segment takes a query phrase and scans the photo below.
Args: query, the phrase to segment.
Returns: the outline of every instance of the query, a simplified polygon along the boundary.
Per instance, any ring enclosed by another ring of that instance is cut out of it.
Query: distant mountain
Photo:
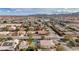
[[[61,14],[49,14],[51,15],[47,14],[40,14],[30,15],[33,16],[79,16],[79,12],[75,12],[77,13],[73,13]]]
[[[58,14],[39,14],[27,15],[0,15],[1,16],[79,16],[79,12],[75,12],[77,13],[66,13],[62,14],[64,13]]]

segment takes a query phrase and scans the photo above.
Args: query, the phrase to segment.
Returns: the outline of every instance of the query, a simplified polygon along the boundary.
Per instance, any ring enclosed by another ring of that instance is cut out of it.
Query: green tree
[[[42,40],[46,38],[45,37],[43,34],[41,37]]]
[[[12,40],[12,38],[11,37],[7,37],[7,40]]]
[[[28,31],[29,30],[29,26],[25,26],[25,31]]]
[[[3,21],[3,23],[7,23],[7,21]]]
[[[30,46],[31,46],[33,40],[32,35],[29,35],[29,37],[28,41]]]
[[[76,42],[74,40],[70,40],[68,44],[70,46],[76,46]]]
[[[56,46],[56,51],[64,51],[64,49],[63,44],[62,46],[59,42]]]

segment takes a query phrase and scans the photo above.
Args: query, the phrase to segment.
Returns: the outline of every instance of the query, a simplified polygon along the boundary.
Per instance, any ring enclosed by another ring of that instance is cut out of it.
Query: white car
[[[22,41],[19,46],[19,50],[20,49],[28,48],[29,45],[27,41]]]
[[[5,41],[7,42],[3,42],[0,47],[0,51],[14,51],[17,45],[14,41]]]

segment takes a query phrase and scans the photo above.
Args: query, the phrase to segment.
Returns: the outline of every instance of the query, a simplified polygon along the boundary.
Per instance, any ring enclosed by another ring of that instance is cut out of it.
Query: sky
[[[0,8],[0,15],[28,15],[41,14],[63,14],[72,13],[79,12],[79,8]]]

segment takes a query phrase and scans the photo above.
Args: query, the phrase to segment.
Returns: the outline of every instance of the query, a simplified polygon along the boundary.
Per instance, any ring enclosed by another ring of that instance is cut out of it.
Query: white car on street
[[[14,51],[17,45],[16,42],[12,41],[7,41],[3,42],[0,46],[0,51]]]

